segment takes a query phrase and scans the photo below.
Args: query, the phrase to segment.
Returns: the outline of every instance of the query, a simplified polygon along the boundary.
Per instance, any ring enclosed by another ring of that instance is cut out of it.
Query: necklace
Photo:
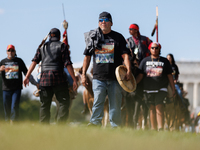
[[[152,63],[152,67],[156,67],[156,64],[154,63]],[[154,62],[152,56],[151,58],[152,62]],[[159,57],[155,59],[158,59],[157,61],[159,62],[159,58],[161,57]]]
[[[159,59],[157,61],[159,62],[160,57],[159,57],[155,59]],[[152,62],[153,62],[153,58],[151,57]]]

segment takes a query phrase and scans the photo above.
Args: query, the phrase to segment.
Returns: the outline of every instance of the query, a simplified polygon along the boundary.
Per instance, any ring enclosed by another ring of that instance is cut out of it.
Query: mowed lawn
[[[109,127],[105,128],[95,127],[87,127],[86,124],[81,124],[75,125],[71,124],[59,125],[42,125],[38,123],[28,122],[22,122],[13,125],[7,124],[1,121],[0,124],[0,150],[198,150],[200,146],[200,135],[194,133],[172,132],[165,131],[161,132],[151,131],[135,130],[128,128],[121,128],[113,129]]]

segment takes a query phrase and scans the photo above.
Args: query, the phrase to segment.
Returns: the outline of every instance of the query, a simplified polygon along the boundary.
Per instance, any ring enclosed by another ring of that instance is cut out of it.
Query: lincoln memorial
[[[183,85],[184,90],[188,92],[188,95],[187,93],[186,98],[188,98],[190,103],[189,109],[192,111],[196,108],[200,106],[200,62],[191,61],[177,61],[176,63],[179,68],[180,75],[179,76],[179,81],[184,84]]]

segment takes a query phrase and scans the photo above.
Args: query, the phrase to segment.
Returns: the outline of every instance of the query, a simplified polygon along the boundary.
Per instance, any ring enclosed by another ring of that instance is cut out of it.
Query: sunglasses
[[[8,50],[6,51],[8,52],[14,52],[16,50],[10,49]]]
[[[99,22],[103,22],[103,21],[107,22],[111,21],[107,18],[103,19],[99,19]]]
[[[131,30],[135,30],[138,31],[136,29],[130,28],[128,29],[130,30],[133,31]]]
[[[151,47],[151,49],[156,49],[157,51],[158,47]]]

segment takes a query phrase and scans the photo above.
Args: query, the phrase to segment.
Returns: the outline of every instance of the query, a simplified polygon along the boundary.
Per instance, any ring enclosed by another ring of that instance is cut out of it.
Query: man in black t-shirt
[[[166,58],[160,56],[160,52],[161,46],[159,43],[151,43],[149,47],[150,47],[151,56],[144,58],[140,64],[139,68],[142,72],[137,76],[136,80],[138,84],[141,80],[143,78],[144,91],[146,100],[149,105],[150,112],[151,128],[154,130],[159,129],[157,130],[162,130],[164,126],[164,106],[163,101],[164,99],[167,95],[167,87],[169,82],[170,84],[173,92],[173,96],[175,93],[175,89],[172,74],[172,70],[171,66],[169,62]]]
[[[150,54],[150,52],[148,48],[149,44],[152,42],[149,38],[145,36],[140,34],[139,27],[137,24],[131,24],[129,27],[129,32],[131,36],[127,40],[127,47],[130,49],[132,58],[137,64],[141,64],[140,63],[144,58],[149,56]],[[142,105],[143,112],[144,116],[144,124],[145,128],[147,127],[147,123],[148,107],[144,104],[142,100],[143,99],[142,80],[137,86],[137,88],[134,95],[130,93],[130,95],[127,91],[126,95],[125,100],[126,98],[126,106],[129,118],[128,121],[129,122],[128,125],[129,125],[133,124],[135,128],[137,124],[140,111],[140,106]]]
[[[19,106],[21,94],[22,86],[22,71],[25,76],[27,72],[27,70],[26,66],[24,63],[22,59],[17,57],[15,47],[12,45],[8,45],[7,50],[7,58],[1,60],[0,65],[0,69],[2,77],[2,83],[3,97],[3,101],[5,116],[5,120],[8,121],[10,120],[11,123],[13,123],[13,121],[17,121],[19,116]],[[39,86],[35,80],[34,80],[32,76],[29,77],[30,81],[33,85],[37,85],[38,88]]]
[[[96,30],[92,30],[86,34],[86,48],[84,52],[85,58],[84,57],[83,67],[82,84],[87,87],[87,83],[85,75],[91,60],[92,55],[93,57],[93,82],[94,102],[92,110],[93,113],[90,120],[90,124],[95,125],[101,125],[101,121],[103,117],[103,109],[106,95],[108,95],[109,101],[109,115],[111,126],[114,127],[120,126],[121,122],[121,109],[122,95],[121,93],[122,89],[116,79],[115,73],[115,69],[124,62],[128,70],[126,76],[126,80],[130,79],[131,71],[130,62],[128,58],[129,56],[130,50],[126,48],[126,42],[123,36],[119,33],[111,30],[112,23],[113,24],[111,15],[107,12],[102,12],[99,16],[99,26]]]

